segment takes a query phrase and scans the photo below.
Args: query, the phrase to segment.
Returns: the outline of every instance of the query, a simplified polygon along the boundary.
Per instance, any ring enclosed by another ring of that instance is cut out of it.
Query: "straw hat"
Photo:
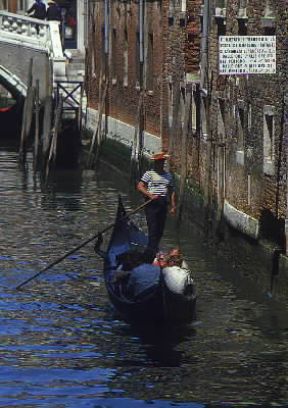
[[[152,155],[151,160],[165,160],[169,158],[170,156],[170,155],[162,151],[163,152],[159,152]]]

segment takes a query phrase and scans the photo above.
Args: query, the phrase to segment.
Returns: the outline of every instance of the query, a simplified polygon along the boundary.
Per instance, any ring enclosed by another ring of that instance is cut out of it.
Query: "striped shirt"
[[[160,196],[165,197],[168,195],[168,191],[169,189],[173,191],[174,189],[173,179],[172,174],[168,172],[164,172],[163,174],[159,174],[153,170],[150,170],[145,172],[141,179],[141,181],[147,184],[147,189],[149,193]]]

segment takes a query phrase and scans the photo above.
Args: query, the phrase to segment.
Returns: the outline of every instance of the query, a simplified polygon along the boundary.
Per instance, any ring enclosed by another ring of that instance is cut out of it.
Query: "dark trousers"
[[[167,199],[164,197],[153,201],[145,207],[145,212],[148,230],[148,241],[146,253],[148,257],[148,261],[152,262],[159,248],[159,244],[162,237],[164,231],[167,214],[167,210],[168,206]]]

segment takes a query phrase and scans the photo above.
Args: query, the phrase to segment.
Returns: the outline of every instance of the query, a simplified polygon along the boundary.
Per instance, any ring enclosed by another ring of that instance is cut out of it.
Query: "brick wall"
[[[247,9],[247,20],[243,21],[247,26],[247,35],[256,35],[275,34],[277,38],[277,74],[273,75],[225,76],[219,76],[218,65],[218,44],[219,32],[228,35],[239,35],[239,28],[241,21],[237,20],[238,8],[238,1],[227,0],[226,19],[214,18],[212,10],[211,26],[209,40],[209,68],[208,73],[210,92],[210,100],[208,112],[210,133],[207,148],[206,164],[210,167],[211,175],[209,190],[213,200],[217,200],[217,205],[221,209],[225,198],[238,209],[260,220],[263,227],[263,236],[269,235],[269,229],[273,228],[273,224],[282,229],[281,221],[286,217],[286,185],[283,176],[286,172],[285,142],[282,129],[283,101],[287,71],[287,15],[283,2],[271,1],[269,19],[265,18],[265,2],[257,0],[249,1]],[[274,139],[273,152],[274,161],[270,175],[265,171],[263,165],[265,108],[269,110],[273,106]],[[221,103],[224,108],[224,125],[222,122],[220,108]],[[244,117],[244,128],[241,129],[240,111]]]
[[[11,12],[16,13],[17,11],[17,0],[9,0],[6,2],[0,2],[0,10],[3,9],[3,3],[8,6],[8,11]]]
[[[17,11],[17,0],[9,0],[8,5],[9,11],[13,13],[16,13]]]
[[[187,2],[187,12],[181,13],[181,5],[166,1],[144,1],[144,42],[145,56],[143,86],[144,93],[143,100],[143,124],[144,130],[161,138],[163,148],[175,150],[175,155],[178,156],[179,128],[181,131],[181,121],[183,105],[181,101],[181,86],[185,90],[185,74],[199,72],[199,12],[201,0]],[[109,57],[106,56],[106,66],[102,41],[104,25],[104,1],[90,3],[89,18],[89,46],[87,50],[87,83],[88,103],[91,108],[98,109],[103,94],[105,77],[109,78],[106,108],[106,113],[115,118],[135,127],[139,121],[138,109],[141,86],[139,75],[139,61],[137,43],[137,33],[139,33],[139,2],[110,2],[111,9],[110,20],[110,50]],[[128,39],[129,48],[128,57],[128,82],[124,83],[124,73],[125,32]],[[149,50],[149,44],[153,41],[153,51]],[[169,112],[173,119],[173,124],[169,123]],[[151,88],[151,71],[153,79]]]
[[[88,67],[88,95],[89,105],[97,109],[103,93],[105,77],[109,79],[108,84],[107,113],[113,117],[134,126],[138,124],[138,108],[140,96],[140,79],[138,70],[139,64],[137,41],[137,32],[139,34],[138,16],[139,5],[133,2],[112,2],[110,18],[110,54],[106,58],[106,67],[102,41],[104,26],[104,2],[96,2],[94,12],[90,10],[90,45],[87,55]],[[153,56],[151,60],[153,72],[153,89],[147,89],[144,95],[144,117],[145,129],[149,132],[160,136],[160,101],[163,73],[163,50],[161,46],[162,40],[162,5],[158,2],[146,2],[144,11],[146,24],[145,42],[150,33],[153,37]],[[128,45],[128,80],[126,85],[124,82],[124,66],[125,32],[127,33]],[[93,70],[93,49],[94,53],[95,68]],[[95,32],[92,31],[95,23]]]

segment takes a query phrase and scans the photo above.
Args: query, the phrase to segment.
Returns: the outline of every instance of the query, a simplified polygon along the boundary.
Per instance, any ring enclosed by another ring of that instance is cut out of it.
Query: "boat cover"
[[[149,264],[142,264],[132,270],[127,283],[127,292],[136,298],[142,295],[154,287],[159,285],[160,275],[160,267]]]

